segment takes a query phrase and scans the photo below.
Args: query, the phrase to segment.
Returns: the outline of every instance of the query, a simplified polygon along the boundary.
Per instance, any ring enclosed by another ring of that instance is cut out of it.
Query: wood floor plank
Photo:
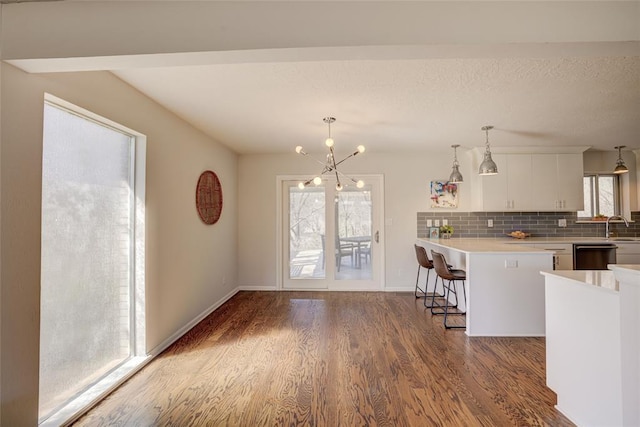
[[[433,316],[411,293],[301,292],[240,292],[208,317],[76,422],[77,426],[441,426],[571,426],[571,422],[554,409],[555,395],[545,385],[545,338],[469,338],[461,331],[444,330],[441,316]]]

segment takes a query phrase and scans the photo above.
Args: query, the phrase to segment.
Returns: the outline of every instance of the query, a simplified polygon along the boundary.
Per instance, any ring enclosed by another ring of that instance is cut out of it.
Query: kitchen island
[[[547,385],[557,393],[557,408],[577,425],[640,426],[640,315],[640,265],[609,265],[610,271],[557,271],[541,272],[545,278],[546,318],[546,355]]]
[[[448,262],[456,268],[465,269],[467,274],[466,289],[467,300],[459,305],[459,309],[466,310],[466,334],[470,336],[545,336],[545,307],[544,280],[539,271],[553,269],[553,253],[545,250],[525,245],[514,245],[502,240],[492,239],[455,239],[418,239],[417,244],[423,246],[431,258],[431,249],[444,254]]]

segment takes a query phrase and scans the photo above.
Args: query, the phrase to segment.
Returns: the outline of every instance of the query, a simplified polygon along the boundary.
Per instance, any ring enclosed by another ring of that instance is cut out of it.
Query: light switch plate
[[[427,227],[432,227],[433,223],[431,219],[428,219],[427,222]]]
[[[562,218],[564,219],[559,219],[558,222],[558,226],[561,227],[567,227],[567,223],[566,219]]]
[[[493,219],[488,219],[488,223],[487,224],[488,228],[493,228]]]
[[[518,261],[516,260],[505,260],[505,268],[517,268],[518,266]]]
[[[444,226],[448,225],[448,221],[447,219],[443,219],[442,221],[442,225]]]
[[[438,219],[434,220],[434,226],[439,227],[440,225],[440,220],[436,220]]]

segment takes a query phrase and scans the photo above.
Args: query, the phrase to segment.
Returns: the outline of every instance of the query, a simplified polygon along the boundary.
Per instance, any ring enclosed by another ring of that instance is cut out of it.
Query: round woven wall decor
[[[223,197],[221,184],[217,176],[214,172],[207,170],[200,175],[197,185],[196,192],[196,205],[200,218],[204,223],[209,225],[214,224],[219,220],[223,205]]]

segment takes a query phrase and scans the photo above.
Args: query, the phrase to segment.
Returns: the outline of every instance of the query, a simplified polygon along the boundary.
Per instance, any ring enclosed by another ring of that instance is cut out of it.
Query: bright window
[[[78,109],[46,101],[44,108],[42,208],[40,363],[39,416],[41,422],[82,395],[86,390],[138,354],[141,347],[135,340],[140,337],[144,311],[135,301],[143,301],[140,283],[136,283],[137,272],[142,266],[136,264],[136,242],[140,236],[136,231],[136,200],[144,200],[136,192],[136,144],[136,136],[92,115],[87,117]]]
[[[577,216],[580,218],[592,218],[597,215],[611,216],[620,214],[619,177],[614,174],[585,174],[583,180],[584,202],[584,210],[578,211]]]

